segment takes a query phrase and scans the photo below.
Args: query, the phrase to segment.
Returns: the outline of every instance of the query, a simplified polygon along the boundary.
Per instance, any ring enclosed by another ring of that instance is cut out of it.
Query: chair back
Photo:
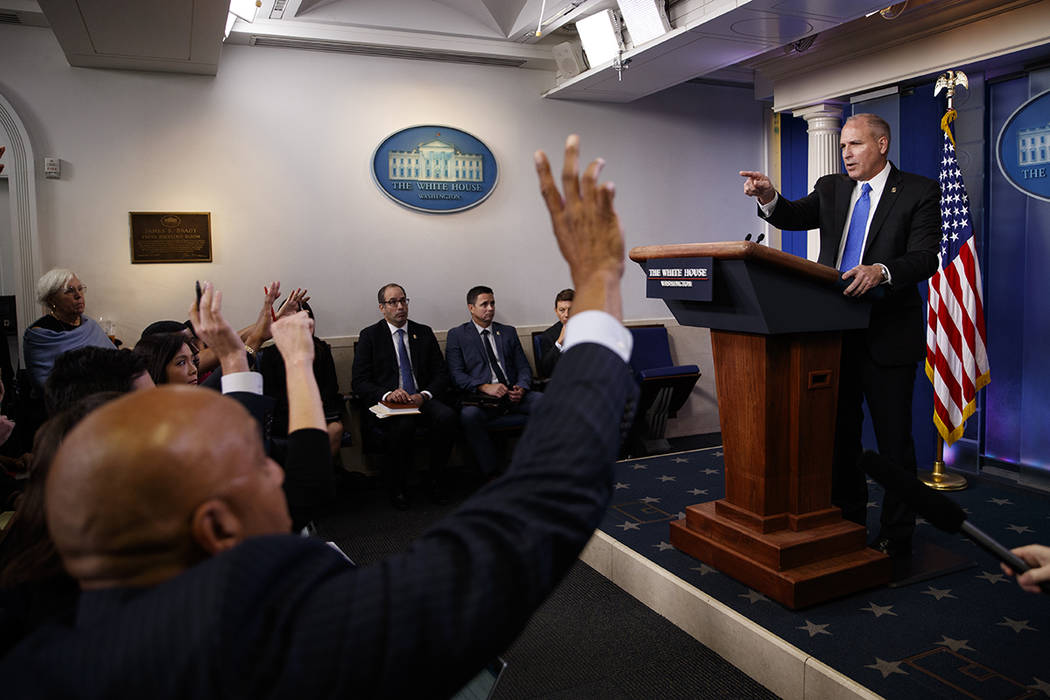
[[[648,369],[669,367],[673,366],[669,345],[667,330],[663,327],[629,328],[633,338],[633,348],[629,363],[632,369],[636,374]]]

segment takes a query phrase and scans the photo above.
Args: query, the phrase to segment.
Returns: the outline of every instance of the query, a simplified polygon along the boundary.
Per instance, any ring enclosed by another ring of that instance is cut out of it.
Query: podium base
[[[687,507],[687,519],[671,522],[670,527],[670,542],[678,549],[710,565],[772,599],[792,609],[802,608],[869,588],[887,584],[891,580],[892,564],[889,557],[865,546],[865,529],[854,523],[842,520],[799,531],[787,529],[763,533],[717,514],[715,501]]]

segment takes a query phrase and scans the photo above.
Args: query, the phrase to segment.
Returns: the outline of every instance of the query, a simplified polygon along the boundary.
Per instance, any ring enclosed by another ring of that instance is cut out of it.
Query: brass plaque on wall
[[[167,263],[212,262],[210,212],[129,212],[130,223],[131,263]]]

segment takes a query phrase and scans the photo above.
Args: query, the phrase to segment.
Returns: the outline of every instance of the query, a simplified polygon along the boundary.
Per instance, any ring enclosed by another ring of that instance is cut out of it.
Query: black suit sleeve
[[[396,384],[392,387],[387,387],[381,384],[377,374],[377,342],[380,342],[372,327],[361,331],[352,366],[352,387],[354,392],[360,396],[370,405],[377,403],[385,393],[396,388]]]
[[[340,571],[296,565],[295,589],[287,589],[286,579],[255,583],[253,588],[266,586],[281,602],[277,609],[260,615],[258,602],[247,600],[235,604],[253,632],[268,618],[280,628],[281,647],[295,650],[296,661],[305,665],[293,674],[276,651],[277,640],[240,635],[241,645],[254,661],[273,659],[268,690],[279,695],[286,684],[303,696],[448,697],[520,633],[532,612],[572,564],[603,515],[612,488],[611,469],[617,453],[625,404],[635,390],[622,359],[604,347],[585,343],[566,352],[561,361],[567,368],[548,390],[547,409],[532,416],[508,470],[411,545],[410,549],[371,566]]]
[[[333,479],[328,435],[326,431],[313,428],[294,430],[288,437],[286,454],[283,466],[285,474],[283,486],[295,530],[301,529],[315,516],[320,506],[324,505],[332,491]]]
[[[759,216],[768,220],[770,224],[782,230],[797,231],[815,229],[820,226],[821,197],[818,191],[819,185],[819,180],[814,191],[801,199],[792,201],[779,194],[773,209],[768,217],[762,217],[761,207],[758,210]]]
[[[335,367],[330,345],[322,340],[315,338],[315,347],[314,372],[321,396],[326,422],[330,423],[341,418],[343,411],[342,397],[340,393],[337,373]]]
[[[921,195],[916,198],[912,207],[906,212],[901,225],[908,228],[906,249],[900,256],[878,261],[885,264],[890,274],[892,289],[913,288],[917,283],[927,280],[936,271],[938,262],[937,252],[941,233],[940,202],[940,188],[938,182],[926,179]]]
[[[418,363],[414,368],[420,391],[429,391],[434,398],[442,398],[450,389],[450,379],[446,364],[435,335],[430,328],[420,328],[417,332],[421,335],[418,354],[412,358]]]
[[[539,338],[540,351],[540,355],[537,359],[537,369],[540,376],[548,378],[552,376],[555,367],[560,357],[561,352],[556,345],[557,339],[560,336],[562,323],[556,323],[541,334]]]

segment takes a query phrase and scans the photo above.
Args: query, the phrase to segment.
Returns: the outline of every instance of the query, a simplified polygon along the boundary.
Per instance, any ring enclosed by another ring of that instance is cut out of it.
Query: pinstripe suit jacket
[[[534,610],[569,567],[598,524],[611,491],[611,466],[617,454],[624,410],[635,389],[621,358],[597,344],[584,344],[568,350],[559,361],[567,367],[549,387],[545,409],[532,417],[509,469],[400,554],[357,570],[319,541],[287,536],[253,538],[150,589],[114,589],[83,593],[75,625],[43,627],[0,662],[6,697],[75,698],[218,698],[447,697],[515,638]]]

